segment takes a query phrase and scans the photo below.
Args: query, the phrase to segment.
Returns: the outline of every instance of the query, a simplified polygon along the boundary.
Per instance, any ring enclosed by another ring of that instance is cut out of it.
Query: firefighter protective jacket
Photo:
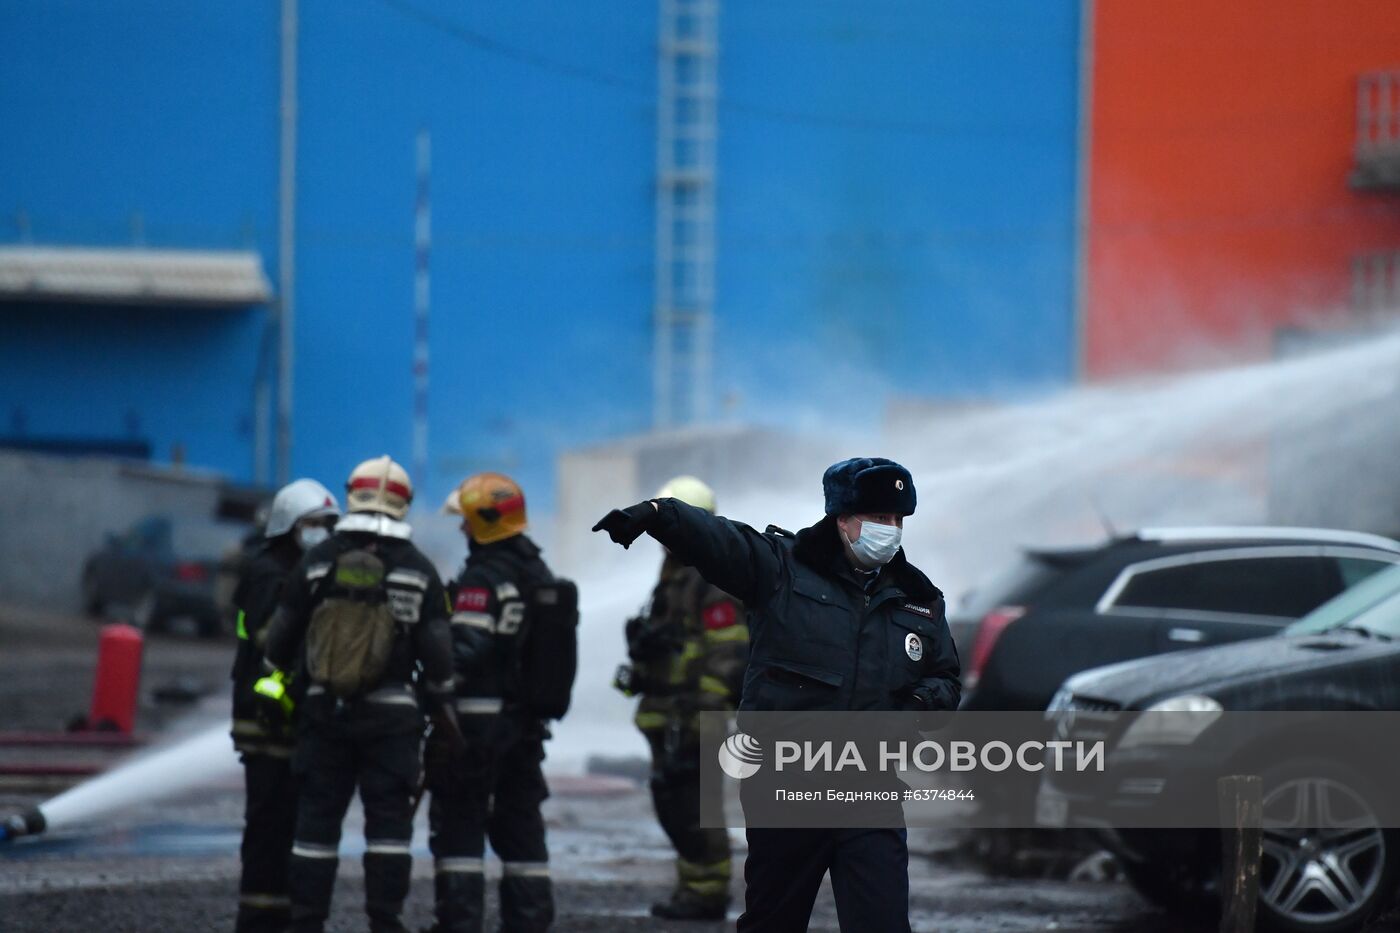
[[[286,757],[291,745],[291,735],[272,735],[256,714],[258,703],[252,692],[253,684],[263,673],[260,635],[276,610],[285,580],[297,565],[301,552],[287,536],[280,536],[261,544],[246,566],[233,596],[233,603],[238,611],[236,655],[231,673],[233,683],[233,736],[235,747],[240,753],[263,754]]]
[[[647,613],[629,647],[644,699],[638,722],[644,729],[641,713],[657,713],[674,706],[685,706],[692,710],[724,710],[736,707],[747,661],[748,630],[743,606],[722,590],[706,582],[698,571],[667,555]]]
[[[765,533],[671,499],[660,499],[649,532],[677,557],[694,566],[709,581],[742,601],[750,609],[750,656],[740,710],[953,710],[960,699],[959,661],[946,622],[943,594],[906,559],[903,550],[870,581],[863,581],[846,560],[833,516],[795,534],[771,528]],[[927,707],[914,699],[918,688],[929,700]]]
[[[458,711],[464,713],[489,713],[516,706],[522,698],[522,630],[527,608],[526,598],[531,587],[554,581],[555,577],[541,558],[541,549],[523,533],[490,544],[471,543],[467,561],[453,588],[451,626],[453,655],[458,687]]]
[[[387,601],[397,625],[398,634],[378,685],[362,698],[370,704],[413,708],[416,717],[418,704],[412,686],[416,662],[422,666],[422,687],[432,697],[448,697],[453,689],[452,665],[446,594],[433,564],[407,539],[408,525],[386,521],[383,527],[396,533],[389,535],[339,530],[328,540],[311,549],[288,578],[278,610],[268,628],[265,651],[267,659],[280,670],[293,670],[313,611],[322,598],[322,585],[338,556],[350,550],[371,549],[384,564]],[[308,687],[308,712],[318,711],[323,693],[315,683]],[[342,525],[357,516],[353,514],[342,521]]]

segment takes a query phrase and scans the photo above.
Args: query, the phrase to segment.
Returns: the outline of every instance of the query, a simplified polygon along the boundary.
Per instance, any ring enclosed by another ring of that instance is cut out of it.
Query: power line
[[[498,40],[490,36],[401,0],[378,0],[381,4],[481,51],[567,77],[603,86],[648,95],[652,94],[649,86],[602,70],[567,62]]]
[[[603,87],[638,95],[653,104],[656,100],[655,90],[649,85],[600,69],[568,62],[503,41],[426,10],[405,0],[377,0],[384,6],[480,51],[536,68],[540,70]],[[717,106],[739,115],[779,123],[811,127],[921,135],[949,135],[968,132],[981,133],[1012,132],[1014,128],[1002,123],[979,127],[942,122],[890,120],[856,115],[829,114],[785,108],[733,99],[720,94],[716,100]]]

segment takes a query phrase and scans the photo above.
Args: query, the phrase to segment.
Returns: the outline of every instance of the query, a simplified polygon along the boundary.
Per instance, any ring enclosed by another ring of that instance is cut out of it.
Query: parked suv
[[[1269,527],[1148,529],[1087,549],[1027,551],[1019,562],[985,587],[973,591],[949,623],[964,664],[964,710],[1042,710],[1067,676],[1089,668],[1170,651],[1228,643],[1270,635],[1367,577],[1400,561],[1400,542],[1376,535],[1319,529]]]
[[[211,638],[224,630],[228,607],[219,601],[233,591],[231,586],[221,585],[227,561],[223,558],[236,546],[245,527],[236,523],[204,520],[175,520],[163,515],[151,515],[137,522],[120,535],[108,534],[102,547],[88,557],[82,570],[81,589],[85,612],[98,618],[112,613],[154,633],[166,629],[176,618],[192,618],[200,634]]]
[[[1059,690],[1047,714],[1059,737],[1072,740],[1094,737],[1107,742],[1109,763],[1102,774],[1043,777],[1036,808],[1038,822],[1047,827],[1142,826],[1142,812],[1179,813],[1182,800],[1213,794],[1225,724],[1220,715],[1275,711],[1400,711],[1400,568],[1393,568],[1358,585],[1271,638],[1132,661],[1075,675]],[[1337,733],[1336,720],[1295,715],[1243,719],[1262,781],[1264,827],[1260,879],[1260,922],[1266,930],[1339,932],[1356,929],[1392,899],[1400,880],[1400,834],[1393,827],[1396,750],[1392,742],[1365,742]],[[1102,830],[1104,841],[1117,855],[1127,877],[1143,895],[1168,910],[1208,912],[1217,896],[1221,847],[1219,833],[1211,830],[1119,828]],[[1129,738],[1137,711],[1174,714],[1171,729]]]

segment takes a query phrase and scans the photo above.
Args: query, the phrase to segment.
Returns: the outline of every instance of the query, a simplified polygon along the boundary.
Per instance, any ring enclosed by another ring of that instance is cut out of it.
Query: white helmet
[[[347,483],[347,507],[349,512],[374,512],[388,515],[395,519],[404,519],[413,497],[412,485],[406,470],[388,456],[384,455],[361,463],[352,472]]]
[[[327,488],[315,480],[303,478],[286,485],[276,493],[269,508],[264,533],[268,539],[290,532],[299,519],[311,517],[339,516],[340,510],[335,498]]]
[[[441,514],[462,516],[464,514],[461,507],[460,500],[460,493],[461,487],[460,485],[452,490],[444,501],[441,510]]]
[[[658,491],[656,498],[673,498],[714,514],[716,510],[716,499],[713,491],[707,484],[693,476],[683,475],[672,478]]]

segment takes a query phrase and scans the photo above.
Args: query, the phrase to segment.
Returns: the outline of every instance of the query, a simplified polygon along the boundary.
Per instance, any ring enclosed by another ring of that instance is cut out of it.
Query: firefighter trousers
[[[544,728],[540,722],[508,713],[494,714],[463,713],[458,720],[468,746],[468,758],[446,773],[431,774],[430,845],[434,857],[437,930],[441,933],[482,933],[484,918],[484,851],[486,839],[502,861],[500,932],[505,933],[537,933],[549,929],[555,914],[544,823],[539,807],[549,794],[542,772]]]
[[[320,933],[328,916],[338,864],[338,853],[343,819],[358,786],[364,813],[365,847],[363,861],[367,912],[372,933],[398,933],[403,930],[399,917],[410,886],[411,863],[412,803],[418,781],[422,719],[415,707],[400,727],[390,730],[334,720],[310,723],[302,730],[293,764],[302,782],[289,877],[294,933]]]
[[[650,747],[652,759],[650,789],[658,821],[677,853],[677,886],[707,900],[728,902],[731,867],[730,842],[727,829],[701,827],[701,796],[699,735],[696,729],[677,729],[664,727],[642,729]],[[717,798],[722,788],[715,782],[713,807],[718,813],[723,806]]]
[[[241,870],[236,933],[281,933],[289,923],[291,902],[288,893],[288,870],[296,819],[298,788],[291,767],[291,749],[290,745],[270,748],[271,753],[244,752],[241,757],[245,776],[245,823],[240,850]]]

